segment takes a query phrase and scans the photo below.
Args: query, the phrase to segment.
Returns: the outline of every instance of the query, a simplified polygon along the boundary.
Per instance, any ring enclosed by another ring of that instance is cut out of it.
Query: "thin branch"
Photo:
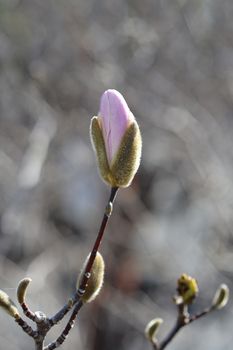
[[[27,304],[24,302],[19,305],[22,307],[23,312],[25,315],[26,316],[33,321],[35,321],[35,313],[31,311]]]
[[[105,211],[101,224],[98,234],[91,253],[89,259],[88,263],[85,270],[79,289],[75,292],[74,296],[52,317],[49,320],[51,327],[56,324],[63,319],[64,316],[69,312],[73,305],[80,301],[80,297],[84,294],[88,280],[90,276],[90,272],[93,265],[94,261],[95,258],[103,237],[108,220],[111,214],[112,210],[113,203],[117,193],[118,188],[114,186],[111,190],[110,196]]]
[[[189,323],[189,315],[187,305],[186,305],[182,303],[177,305],[178,310],[178,314],[176,323],[174,326],[162,342],[159,343],[159,342],[154,343],[153,346],[155,350],[163,350],[169,344],[179,331],[180,329]]]
[[[31,312],[30,311],[26,304],[21,305],[27,316],[37,322],[37,326],[42,328],[40,333],[39,327],[36,338],[36,350],[51,350],[55,349],[62,344],[65,340],[74,324],[79,311],[83,304],[80,298],[85,292],[88,280],[91,274],[91,270],[97,253],[101,244],[108,221],[110,216],[112,212],[113,203],[117,193],[118,187],[112,187],[110,195],[97,236],[94,244],[79,288],[74,295],[54,316],[50,318],[46,318],[41,324],[36,321],[36,315]],[[49,329],[63,319],[64,316],[71,310],[74,305],[74,308],[71,316],[65,328],[60,336],[56,340],[45,347],[43,345],[44,339]]]
[[[189,322],[190,323],[191,323],[199,319],[204,316],[205,316],[216,309],[214,306],[212,306],[210,307],[205,309],[201,312],[195,315],[191,316],[190,315]]]
[[[91,269],[93,265],[96,255],[101,243],[105,230],[107,223],[112,212],[112,206],[118,190],[118,187],[112,187],[111,190],[110,198],[109,198],[101,224],[97,237],[90,255],[81,283],[79,288],[76,293],[75,297],[74,302],[75,303],[77,299],[85,293],[86,286],[89,278],[90,276]]]
[[[38,333],[31,328],[21,317],[17,318],[16,317],[15,321],[23,330],[26,333],[31,337],[35,339],[38,335]]]
[[[167,336],[160,344],[158,343],[153,344],[154,349],[156,350],[160,350],[165,349],[165,347],[169,344],[179,331],[184,325],[179,321],[178,320],[173,328]]]
[[[90,272],[93,265],[94,261],[95,258],[103,237],[107,223],[112,212],[112,208],[117,192],[118,188],[114,186],[111,190],[110,196],[105,211],[101,224],[98,234],[88,261],[79,289],[75,292],[74,296],[52,317],[49,320],[51,327],[56,324],[63,319],[64,316],[69,312],[73,305],[79,302],[81,296],[84,294],[88,280],[90,276]]]
[[[35,350],[44,350],[44,340],[40,340],[42,341],[35,342]]]
[[[38,350],[43,350],[44,348],[44,343],[45,337],[51,327],[49,320],[45,314],[43,312],[39,311],[37,312],[35,312],[35,320],[37,327],[37,336],[35,339],[35,349]]]
[[[79,311],[81,308],[83,304],[82,301],[79,301],[76,305],[68,322],[66,326],[60,336],[55,341],[51,343],[42,350],[51,350],[55,349],[61,345],[64,342],[68,335],[70,331],[73,327],[77,316]]]
[[[61,321],[68,312],[70,311],[73,306],[73,301],[71,298],[54,316],[49,319],[49,324],[50,322],[51,327]]]
[[[215,310],[215,307],[211,306],[211,307],[205,309],[201,312],[195,315],[190,315],[184,310],[185,311],[180,310],[179,313],[176,324],[170,332],[166,337],[161,343],[157,342],[153,344],[153,348],[156,350],[163,350],[169,344],[179,331],[182,328],[210,313],[211,311]]]

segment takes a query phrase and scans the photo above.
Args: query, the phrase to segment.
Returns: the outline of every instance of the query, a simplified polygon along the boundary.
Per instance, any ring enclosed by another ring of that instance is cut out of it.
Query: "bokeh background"
[[[233,291],[233,185],[233,0],[104,0],[0,0],[0,287],[14,299],[18,281],[27,275],[33,279],[28,295],[28,302],[33,310],[42,310],[48,315],[54,314],[65,302],[74,290],[77,276],[94,240],[110,190],[99,178],[89,136],[90,117],[98,113],[100,95],[108,88],[115,88],[123,94],[140,124],[143,137],[143,155],[140,169],[131,187],[120,190],[101,250],[106,262],[105,286],[97,301],[82,309],[79,320],[62,348],[68,350],[132,350],[152,349],[144,337],[144,328],[148,321],[156,316],[165,319],[159,335],[163,338],[175,321],[176,309],[172,301],[178,276],[185,271],[198,279],[200,291],[199,298],[192,307],[194,313],[208,305],[220,283],[227,283]],[[182,330],[169,347],[174,350],[231,350],[233,341],[232,327],[233,311],[231,298],[228,307]],[[33,349],[33,343],[6,314],[0,312],[0,348],[8,350]],[[64,327],[62,322],[48,335],[47,342],[55,339]]]

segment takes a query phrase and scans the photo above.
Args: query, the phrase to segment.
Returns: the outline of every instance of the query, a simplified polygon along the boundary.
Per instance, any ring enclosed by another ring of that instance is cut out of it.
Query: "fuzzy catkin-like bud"
[[[186,275],[188,274],[182,274],[180,278],[178,279],[177,284],[177,291],[180,297],[181,297],[184,304],[191,304],[196,297],[198,293],[198,285],[196,279],[192,278],[193,277]],[[179,300],[179,299],[180,298],[176,299]]]
[[[221,284],[217,290],[212,302],[212,305],[214,308],[219,310],[226,306],[227,303],[229,299],[229,289],[227,285],[225,284]]]
[[[155,342],[156,338],[156,335],[160,326],[163,322],[163,319],[159,318],[154,318],[156,319],[152,319],[147,325],[145,329],[145,334],[148,340],[152,342],[152,343]]]
[[[93,147],[95,151],[100,174],[104,181],[113,187],[125,187],[129,186],[138,169],[140,163],[142,144],[140,130],[136,121],[126,102],[123,97],[118,91],[109,89],[103,94],[101,100],[99,116],[93,117],[91,121],[90,132]]]
[[[31,278],[25,278],[23,279],[19,282],[19,284],[17,290],[17,297],[20,304],[24,303],[25,301],[26,294],[27,288],[30,282],[32,281]]]
[[[100,175],[104,181],[114,187],[113,182],[114,184],[114,180],[112,177],[107,158],[104,141],[102,132],[98,119],[98,117],[93,117],[91,121],[90,131],[91,141],[92,139],[92,144],[96,154],[98,166],[100,174]]]
[[[16,319],[20,317],[19,313],[14,303],[10,298],[4,291],[0,290],[0,307],[4,309],[8,314]]]
[[[87,287],[86,285],[85,293],[81,296],[81,300],[85,303],[88,303],[92,301],[96,298],[100,291],[103,284],[104,278],[104,272],[105,266],[104,261],[102,256],[98,251],[91,270],[91,274],[88,280]],[[77,289],[79,288],[80,284],[82,281],[83,275],[89,259],[89,255],[86,260],[84,264],[77,282]]]
[[[124,135],[122,139],[121,143],[111,167],[111,172],[113,176],[115,183],[115,187],[125,187],[129,186],[134,176],[138,169],[140,163],[141,151],[141,137],[139,128],[136,121],[129,126]]]

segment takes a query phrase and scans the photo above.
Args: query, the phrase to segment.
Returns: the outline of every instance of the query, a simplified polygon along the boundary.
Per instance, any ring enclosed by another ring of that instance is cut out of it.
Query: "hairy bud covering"
[[[22,279],[19,283],[17,290],[17,297],[20,304],[24,303],[26,295],[27,288],[29,284],[32,280],[29,278],[26,278]]]
[[[148,340],[152,342],[152,343],[155,342],[156,338],[156,335],[160,326],[163,322],[163,319],[159,318],[154,318],[156,319],[152,319],[147,325],[145,329],[145,334]]]
[[[84,293],[81,297],[81,300],[86,303],[92,301],[96,298],[100,291],[102,287],[104,279],[104,272],[105,266],[104,261],[102,256],[98,251],[91,270],[91,274],[88,280],[88,282]],[[77,282],[77,289],[79,288],[80,284],[82,281],[83,275],[89,259],[89,256],[88,256],[81,271],[80,275]]]
[[[104,181],[113,187],[128,187],[132,181],[134,176],[138,169],[140,163],[142,143],[140,131],[137,123],[134,117],[122,95],[117,90],[108,90],[102,95],[99,116],[92,118],[90,132],[92,142],[96,155],[100,174]]]
[[[19,315],[19,313],[14,303],[10,298],[4,291],[0,290],[0,307],[6,311],[9,315],[17,319],[17,318],[21,317]]]

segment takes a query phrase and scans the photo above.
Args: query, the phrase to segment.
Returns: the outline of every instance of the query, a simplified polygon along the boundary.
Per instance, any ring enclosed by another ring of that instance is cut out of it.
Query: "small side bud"
[[[229,289],[227,285],[225,284],[221,284],[217,290],[213,299],[212,304],[212,305],[214,308],[219,310],[226,306],[227,303],[229,299]]]
[[[4,291],[0,290],[0,307],[4,309],[9,315],[16,319],[18,319],[20,316],[18,311],[14,303],[10,298]]]
[[[182,274],[180,278],[179,278],[177,282],[177,286],[178,298],[177,297],[173,300],[178,300],[175,302],[178,304],[180,304],[180,302],[176,302],[182,299],[182,302],[187,305],[187,304],[191,304],[196,297],[198,293],[198,285],[196,279],[192,278],[193,277],[186,275],[188,274]]]
[[[68,308],[71,309],[73,307],[74,303],[72,298],[71,297],[68,301]]]
[[[102,256],[98,251],[91,270],[91,272],[90,277],[87,284],[84,294],[81,296],[81,300],[85,303],[88,303],[92,301],[96,298],[100,291],[103,284],[104,278],[104,272],[105,266],[104,261]],[[79,277],[77,283],[77,290],[79,287],[81,282],[89,259],[89,255],[86,260],[82,269]]]
[[[145,329],[145,335],[150,342],[155,343],[156,341],[156,335],[160,326],[163,322],[164,321],[160,318],[155,318],[157,319],[152,319],[147,325]]]
[[[19,283],[17,290],[17,295],[18,301],[21,305],[22,304],[26,301],[25,300],[27,288],[29,284],[32,280],[29,278],[26,278],[22,279]]]

